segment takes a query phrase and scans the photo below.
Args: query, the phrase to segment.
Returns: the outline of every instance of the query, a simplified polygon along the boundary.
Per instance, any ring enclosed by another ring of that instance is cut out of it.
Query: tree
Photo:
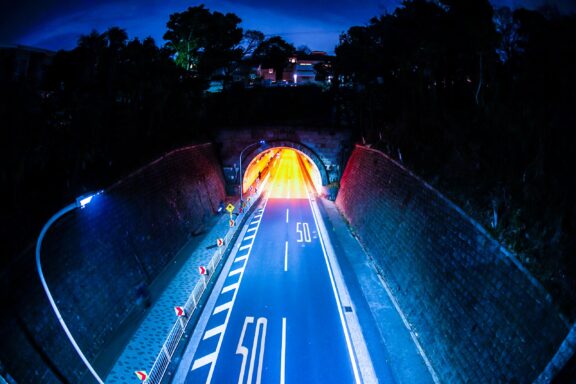
[[[255,30],[247,30],[244,34],[241,44],[242,51],[243,57],[251,56],[254,52],[257,47],[263,42],[265,37],[263,33],[259,31]]]
[[[255,60],[265,67],[274,69],[276,74],[276,80],[278,81],[282,79],[282,73],[287,63],[290,56],[294,54],[295,50],[294,46],[288,43],[279,36],[275,36],[263,41],[255,50],[253,56]]]
[[[171,14],[167,25],[168,29],[163,38],[167,41],[166,47],[174,56],[177,65],[208,81],[215,71],[242,57],[242,51],[239,46],[243,36],[242,29],[237,26],[242,21],[239,17],[231,13],[223,14],[219,12],[211,12],[202,5],[194,7],[190,7],[184,12]]]

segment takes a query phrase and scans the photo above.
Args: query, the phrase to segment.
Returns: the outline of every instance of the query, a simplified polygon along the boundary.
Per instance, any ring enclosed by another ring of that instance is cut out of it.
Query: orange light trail
[[[270,180],[266,188],[269,193],[269,198],[284,199],[308,199],[307,189],[308,187],[299,159],[299,155],[295,150],[283,148],[279,152],[279,158],[271,171]]]

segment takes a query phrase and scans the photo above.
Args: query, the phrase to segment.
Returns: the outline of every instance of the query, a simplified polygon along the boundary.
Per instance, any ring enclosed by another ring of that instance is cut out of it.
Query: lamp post
[[[90,203],[93,197],[101,192],[98,193],[80,197],[73,203],[65,207],[52,216],[44,226],[38,238],[36,246],[36,263],[39,277],[45,292],[60,324],[74,348],[86,366],[98,383],[105,384],[99,376],[84,355],[71,333],[63,319],[54,299],[46,282],[42,269],[40,256],[42,240],[51,225],[62,216],[76,208],[83,208]]]
[[[240,154],[239,161],[239,169],[240,189],[240,199],[242,202],[243,196],[243,187],[242,166],[242,157],[245,150],[252,147],[256,145],[265,145],[265,140],[259,140],[258,142],[250,144],[243,149]]]

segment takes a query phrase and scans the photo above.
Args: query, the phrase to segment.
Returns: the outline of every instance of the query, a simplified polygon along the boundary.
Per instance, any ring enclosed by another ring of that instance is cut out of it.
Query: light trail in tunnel
[[[300,152],[291,148],[282,147],[284,148],[274,148],[263,153],[253,159],[247,167],[243,180],[243,192],[248,195],[250,191],[250,185],[254,188],[259,188],[266,175],[269,173],[269,182],[264,188],[267,193],[269,198],[280,199],[304,199],[308,198],[308,192],[312,189],[319,193],[322,184],[320,174],[316,166],[307,156]]]
[[[279,153],[279,158],[275,166],[272,170],[271,179],[272,181],[267,188],[269,193],[268,197],[271,199],[304,199],[308,198],[307,191],[307,185],[304,171],[301,166],[299,156],[295,150],[289,149],[282,149]]]

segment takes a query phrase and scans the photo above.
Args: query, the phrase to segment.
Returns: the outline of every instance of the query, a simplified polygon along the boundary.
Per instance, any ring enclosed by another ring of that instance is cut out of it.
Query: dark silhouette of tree
[[[561,309],[572,318],[576,318],[576,200],[576,191],[570,179],[570,164],[576,163],[575,105],[576,101],[576,16],[560,16],[556,12],[500,9],[495,12],[486,0],[429,2],[422,0],[405,1],[394,13],[373,18],[368,25],[351,27],[341,38],[336,50],[334,91],[338,123],[356,127],[364,140],[408,165],[450,195],[512,249],[554,296]]]
[[[177,65],[197,76],[205,80],[209,80],[216,70],[225,68],[230,62],[238,61],[242,58],[243,52],[239,45],[243,37],[242,29],[237,26],[242,21],[239,17],[232,13],[223,14],[219,12],[211,12],[202,5],[194,7],[190,7],[184,12],[171,14],[167,25],[168,29],[163,38],[167,40],[166,47],[174,56]]]
[[[276,80],[278,81],[282,79],[282,72],[288,62],[289,57],[294,54],[295,50],[294,46],[288,43],[280,37],[276,36],[263,40],[255,50],[253,56],[255,61],[267,68],[273,68],[276,74]]]

